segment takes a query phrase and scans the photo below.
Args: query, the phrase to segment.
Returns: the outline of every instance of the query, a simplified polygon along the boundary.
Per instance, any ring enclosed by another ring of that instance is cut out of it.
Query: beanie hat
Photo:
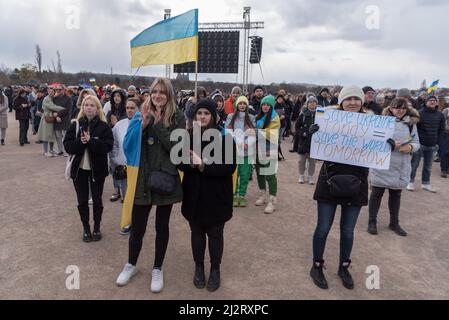
[[[129,90],[133,90],[136,91],[137,90],[135,86],[134,85],[130,85],[128,88],[128,92]]]
[[[426,102],[430,100],[431,99],[436,99],[434,100],[438,101],[438,98],[436,96],[432,95],[431,95],[427,98]]]
[[[216,104],[213,100],[209,99],[201,99],[195,106],[195,116],[197,112],[197,111],[202,108],[207,109],[211,114],[214,119],[214,121],[212,122],[216,123],[217,117],[217,108]]]
[[[249,102],[246,96],[241,96],[239,97],[238,97],[235,104],[236,109],[237,107],[240,104],[238,103],[244,102],[248,108],[249,104]]]
[[[274,108],[275,104],[275,98],[271,95],[267,95],[269,96],[264,97],[261,102],[261,106],[265,104],[269,105]]]
[[[397,97],[411,97],[411,93],[409,89],[405,88],[402,88],[397,91]]]
[[[254,94],[256,90],[261,89],[263,91],[264,91],[263,87],[259,85],[255,87],[253,91]]]
[[[351,97],[355,97],[359,98],[362,102],[362,104],[364,103],[365,99],[364,95],[364,91],[357,86],[351,85],[347,86],[345,86],[341,91],[338,98],[338,104],[341,105],[344,100]]]
[[[224,103],[224,98],[222,94],[218,92],[218,93],[213,94],[211,97],[211,99],[215,102],[217,101],[214,99],[218,98],[222,98],[221,99]]]
[[[306,101],[305,106],[308,107],[311,102],[317,102],[318,104],[318,101],[316,97],[314,96],[309,96]]]
[[[364,94],[366,94],[366,93],[371,91],[375,92],[375,90],[370,86],[366,86],[362,89]]]
[[[236,93],[241,94],[242,91],[240,87],[236,86],[237,87],[233,87],[231,93],[232,95],[232,93]]]

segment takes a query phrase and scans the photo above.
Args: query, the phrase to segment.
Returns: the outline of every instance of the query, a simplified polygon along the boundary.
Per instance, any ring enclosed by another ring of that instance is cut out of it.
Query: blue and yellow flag
[[[149,65],[178,64],[198,60],[198,9],[195,9],[181,15],[161,21],[137,35],[131,42],[132,68],[137,68]]]
[[[127,161],[127,190],[122,209],[122,213],[120,227],[124,228],[131,225],[132,217],[132,210],[133,208],[140,162],[142,134],[142,125],[141,114],[139,111],[130,122],[124,141],[124,150]]]
[[[435,80],[430,86],[428,89],[428,94],[432,93],[434,91],[438,88],[439,80]]]

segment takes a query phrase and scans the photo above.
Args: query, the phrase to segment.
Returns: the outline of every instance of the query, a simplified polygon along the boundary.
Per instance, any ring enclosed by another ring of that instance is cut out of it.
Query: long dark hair
[[[0,88],[0,104],[3,104],[4,103],[4,99],[3,90],[4,89]]]
[[[248,106],[246,106],[245,113],[244,123],[246,127],[253,129],[254,129],[254,126],[250,119],[248,110]],[[237,105],[237,109],[234,113],[231,119],[230,125],[229,125],[231,129],[234,129],[234,125],[240,111],[239,112],[238,107]]]
[[[266,115],[266,116],[262,130],[268,127],[271,121],[272,115],[272,111],[273,113],[274,109],[271,105],[270,107],[270,110],[265,114],[263,111],[262,106],[260,109],[259,113],[256,118],[256,122],[261,119],[264,115]]]

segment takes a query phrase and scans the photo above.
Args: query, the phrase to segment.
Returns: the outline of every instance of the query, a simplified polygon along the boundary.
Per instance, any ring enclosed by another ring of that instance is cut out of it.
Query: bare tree
[[[38,68],[38,72],[41,73],[42,71],[42,52],[40,47],[39,44],[36,44],[36,48],[35,46],[36,52],[35,54],[36,64]]]
[[[59,50],[57,50],[57,73],[63,74],[61,73],[63,73],[62,64],[61,56]]]

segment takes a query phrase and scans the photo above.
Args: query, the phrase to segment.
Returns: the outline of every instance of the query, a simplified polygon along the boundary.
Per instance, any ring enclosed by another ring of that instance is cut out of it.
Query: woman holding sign
[[[397,98],[392,101],[390,106],[383,110],[383,115],[396,117],[395,130],[393,138],[387,142],[391,143],[392,151],[389,170],[382,170],[372,169],[370,173],[370,180],[372,187],[369,203],[369,219],[368,232],[373,235],[377,234],[377,216],[385,189],[389,189],[389,200],[388,204],[390,212],[390,223],[389,228],[402,237],[408,234],[399,226],[399,213],[401,196],[401,192],[407,185],[410,181],[411,163],[411,154],[420,148],[416,125],[420,119],[419,113],[409,105],[406,99],[402,98]]]
[[[317,202],[318,216],[317,226],[313,238],[313,264],[310,274],[315,284],[322,289],[328,289],[328,284],[323,272],[324,263],[323,259],[327,237],[334,221],[337,206],[341,205],[340,236],[340,261],[338,274],[347,289],[354,289],[354,283],[348,269],[351,263],[351,254],[354,237],[354,231],[361,208],[368,204],[368,175],[369,169],[357,166],[325,161],[320,172],[314,197]],[[345,86],[339,96],[339,105],[338,110],[349,112],[363,112],[364,94],[361,88],[354,86]],[[310,131],[313,135],[319,130],[319,126],[315,124],[310,127]]]

